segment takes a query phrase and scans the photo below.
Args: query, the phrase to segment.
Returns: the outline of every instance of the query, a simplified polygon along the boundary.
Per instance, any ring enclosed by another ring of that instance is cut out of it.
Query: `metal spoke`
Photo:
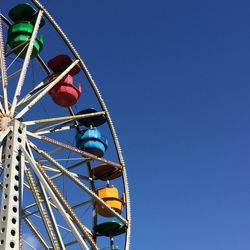
[[[59,230],[58,225],[57,223],[50,204],[49,199],[47,195],[44,187],[42,183],[41,183],[38,178],[38,183],[42,192],[43,197],[45,202],[46,208],[47,206],[48,215],[50,216],[51,222],[55,231],[55,232],[59,247],[60,247],[59,249],[63,250],[65,249],[61,234]]]
[[[84,114],[68,116],[60,117],[50,118],[37,120],[29,121],[24,122],[25,125],[35,125],[41,123],[49,123],[61,121],[66,120],[70,120],[67,122],[72,122],[72,121],[81,119],[82,118],[86,118],[98,116],[103,115],[106,113],[104,112],[98,112],[94,113]]]
[[[100,198],[91,190],[84,184],[73,174],[70,172],[65,168],[49,155],[44,151],[40,149],[32,143],[30,143],[32,148],[45,158],[48,160],[56,167],[65,175],[70,179],[77,185],[81,188],[87,193],[94,199],[108,210],[112,215],[116,217],[122,222],[126,225],[127,225],[127,220],[125,219],[113,209],[107,205],[107,203]]]
[[[70,72],[70,70],[74,68],[79,62],[79,60],[76,60],[64,71],[54,80],[37,96],[21,111],[14,117],[17,119],[21,117],[32,107],[46,94],[60,81]]]
[[[30,39],[24,42],[12,49],[7,52],[6,51],[5,57],[7,57],[12,54],[18,51],[19,51],[20,48],[21,50],[15,58],[14,62],[25,49],[28,45],[28,44],[30,41]]]
[[[37,250],[37,249],[33,247],[30,243],[23,239],[21,240],[26,244],[33,250]]]
[[[25,156],[25,157],[29,162],[37,176],[41,182],[44,186],[46,190],[49,194],[51,198],[56,205],[61,214],[68,225],[71,228],[72,232],[76,238],[83,249],[88,250],[89,250],[89,248],[84,241],[76,228],[74,224],[71,220],[69,216],[70,215],[65,212],[65,208],[62,205],[58,198],[54,192],[54,191],[47,182],[46,178],[43,172],[41,172],[37,164],[36,163],[29,154],[24,147],[22,147],[22,151]],[[29,144],[26,145],[29,147]],[[98,250],[97,248],[94,249]]]
[[[48,78],[46,78],[42,81],[34,88],[24,97],[18,102],[16,108],[19,108],[25,105],[31,101],[49,84],[49,83],[50,82],[46,83],[45,84],[45,80]]]
[[[13,61],[8,65],[7,70],[8,71],[17,60],[19,57],[25,50],[28,46],[29,42],[25,43],[25,45],[22,49],[15,57]],[[19,47],[18,45],[17,49]]]
[[[78,165],[82,165],[88,161],[86,160],[82,160],[84,161],[81,161],[69,167],[67,167],[67,170],[72,170],[74,168],[80,166]],[[60,173],[55,175],[51,177],[52,180],[57,178],[63,175],[63,174],[60,170]]]
[[[18,70],[11,74],[7,76],[7,80],[10,80],[19,75],[21,71],[21,69]],[[2,80],[0,80],[1,84],[2,82]]]
[[[60,249],[59,246],[57,239],[54,233],[53,229],[51,225],[51,222],[47,214],[47,213],[42,204],[42,200],[37,188],[37,185],[36,185],[31,172],[27,167],[25,171],[25,172],[33,195],[37,205],[38,209],[39,212],[43,220],[46,230],[48,234],[53,247],[55,250],[59,250]]]
[[[54,155],[54,154],[58,153],[63,150],[61,147],[59,147],[49,152],[50,155]],[[43,157],[39,157],[39,158],[34,159],[38,162],[43,159],[45,159]]]
[[[28,47],[25,57],[22,69],[20,76],[13,99],[10,111],[10,113],[13,117],[15,111],[18,98],[20,96],[22,87],[24,83],[24,81],[26,74],[28,66],[33,48],[34,44],[37,34],[40,24],[43,15],[43,11],[41,10],[39,10],[35,25],[33,31]]]
[[[29,215],[26,214],[22,217],[26,217],[33,216],[41,220],[42,220],[42,217],[38,215],[35,213],[29,212],[31,211],[26,210],[26,211]],[[71,232],[71,230],[63,226],[58,224],[57,226],[62,229],[68,232]]]
[[[97,157],[97,156],[92,154],[76,148],[66,144],[50,138],[49,137],[37,135],[33,133],[27,131],[27,135],[50,143],[60,147],[71,151],[90,159],[99,161],[115,167],[118,169],[122,169],[123,168],[120,164],[107,160],[103,158]]]
[[[66,126],[56,129],[44,130],[37,132],[34,133],[38,135],[48,134],[55,133],[55,132],[59,132],[72,129],[74,127],[70,126]]]
[[[45,249],[49,249],[50,248],[48,244],[44,239],[37,228],[35,226],[27,216],[26,217],[25,215],[24,220],[31,230],[36,237],[44,247]],[[26,214],[23,211],[24,215]]]

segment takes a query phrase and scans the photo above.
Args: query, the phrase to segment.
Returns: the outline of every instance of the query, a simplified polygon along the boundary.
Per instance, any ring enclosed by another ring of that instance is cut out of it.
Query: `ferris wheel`
[[[0,186],[1,193],[0,234],[0,250],[18,249],[95,249],[130,250],[130,199],[125,165],[117,136],[108,110],[94,81],[85,64],[70,41],[43,5],[38,0],[33,0],[29,3],[21,3],[12,7],[5,13],[1,13],[0,20],[0,65],[1,69],[0,92]]]

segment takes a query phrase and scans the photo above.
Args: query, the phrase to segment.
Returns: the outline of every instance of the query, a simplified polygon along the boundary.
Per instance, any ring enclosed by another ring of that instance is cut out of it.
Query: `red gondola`
[[[56,84],[56,86],[51,89],[49,93],[52,97],[53,101],[57,104],[64,107],[68,107],[74,105],[78,100],[81,94],[81,84],[78,84],[78,88],[75,87],[73,83],[73,76],[79,73],[80,71],[80,66],[76,65],[63,79]],[[72,60],[69,56],[65,55],[59,55],[49,60],[48,65],[48,66],[54,73],[50,79],[52,81],[56,79],[60,74],[62,72],[68,67],[70,66],[73,61]]]

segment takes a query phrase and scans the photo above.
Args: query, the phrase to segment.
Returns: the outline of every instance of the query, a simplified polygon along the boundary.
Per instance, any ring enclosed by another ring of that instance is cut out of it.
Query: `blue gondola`
[[[76,147],[79,149],[95,155],[99,157],[102,157],[107,149],[108,145],[108,143],[107,139],[103,139],[102,140],[100,131],[96,128],[89,128],[91,129],[87,129],[83,130],[76,135]]]

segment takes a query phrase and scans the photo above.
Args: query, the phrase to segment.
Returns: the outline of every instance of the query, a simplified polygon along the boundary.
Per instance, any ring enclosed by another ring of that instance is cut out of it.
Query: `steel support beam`
[[[19,121],[15,120],[13,123],[13,131],[7,136],[6,141],[5,155],[4,168],[4,175],[2,195],[2,199],[0,221],[0,250],[9,250],[11,249],[16,250],[20,250],[20,226],[22,195],[22,188],[23,164],[20,164],[23,162],[20,147],[25,145],[25,127]]]

